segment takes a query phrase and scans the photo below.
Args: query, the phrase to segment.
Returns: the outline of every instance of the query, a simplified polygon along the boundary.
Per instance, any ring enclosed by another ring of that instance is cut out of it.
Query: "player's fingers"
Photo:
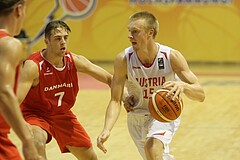
[[[170,85],[168,84],[172,84],[172,82],[171,81],[168,81],[164,83],[163,86],[164,87]]]
[[[180,92],[178,95],[178,98],[181,102],[182,98],[183,88],[182,89],[181,87]]]
[[[104,147],[103,143],[98,143],[97,147],[105,153],[107,152],[106,148]]]
[[[133,106],[128,105],[126,106],[125,107],[125,108],[128,112],[133,111]]]
[[[97,143],[97,147],[105,153],[107,152],[107,151],[103,144],[105,141],[103,138],[99,137],[98,136]]]
[[[101,149],[101,148],[103,144],[103,143],[100,137],[98,137],[97,140],[97,147]]]
[[[110,134],[109,131],[104,131],[98,138],[97,140],[97,144],[98,148],[102,150],[105,154],[107,151],[103,144],[108,138]]]
[[[134,96],[132,95],[128,97],[127,97],[124,102],[124,105],[129,106],[134,106]]]
[[[178,96],[178,98],[181,102],[182,98],[182,96],[181,92]]]
[[[125,106],[125,108],[127,112],[131,112],[133,110],[130,108],[126,108]]]
[[[172,81],[167,81],[169,82],[165,82],[162,87],[164,89],[171,90],[173,88],[174,84],[173,85]]]
[[[131,111],[130,110],[130,108],[129,104],[125,103],[124,102],[124,107],[127,112]]]
[[[171,89],[167,94],[167,96],[174,95],[178,88],[179,87],[175,86],[172,88]]]
[[[133,111],[133,108],[135,104],[134,100],[134,96],[132,94],[131,96],[127,97],[124,102],[124,108],[125,108],[127,112]]]
[[[103,143],[103,142],[102,138],[103,140],[102,135],[100,135],[97,139],[97,144],[99,144],[99,145]]]
[[[181,93],[181,89],[176,89],[178,90],[174,91],[174,97],[173,95],[172,100],[174,100],[179,97],[180,93]]]
[[[132,94],[129,98],[129,103],[132,107],[133,106],[135,105],[134,96]]]

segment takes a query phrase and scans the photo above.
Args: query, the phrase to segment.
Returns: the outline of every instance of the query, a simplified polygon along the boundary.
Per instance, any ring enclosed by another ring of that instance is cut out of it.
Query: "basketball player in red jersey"
[[[111,90],[111,99],[108,106],[105,119],[105,124],[102,132],[97,139],[99,148],[106,153],[107,151],[103,144],[107,140],[120,112],[123,89],[126,84],[129,95],[133,95],[134,108],[128,108],[130,102],[126,105],[128,113],[128,130],[139,152],[144,160],[172,160],[173,158],[169,150],[169,144],[180,123],[180,118],[168,123],[163,123],[153,119],[148,110],[148,101],[152,94],[157,90],[161,88],[165,88],[169,90],[169,94],[174,93],[173,100],[182,93],[183,93],[189,98],[200,102],[204,100],[205,96],[203,89],[199,83],[197,78],[190,69],[185,59],[181,53],[167,46],[158,43],[154,40],[158,31],[159,24],[155,16],[148,12],[137,12],[131,16],[128,27],[129,33],[128,37],[132,45],[127,48],[116,57],[114,67],[114,73]],[[177,77],[178,77],[182,80],[180,82]]]
[[[48,23],[45,29],[45,40],[46,48],[29,56],[27,60],[24,63],[19,79],[18,97],[20,102],[24,117],[31,126],[39,153],[47,159],[45,148],[46,143],[50,142],[50,141],[53,136],[56,140],[62,153],[70,152],[79,159],[84,160],[97,160],[97,157],[93,149],[91,141],[88,135],[71,110],[76,100],[76,98],[79,89],[77,72],[82,72],[88,74],[98,80],[109,85],[111,84],[112,75],[103,69],[92,63],[83,56],[74,54],[67,50],[67,46],[69,33],[71,31],[68,25],[62,21],[56,20]]]
[[[12,36],[19,34],[23,21],[25,14],[25,0],[0,0],[0,55],[1,59],[0,68],[0,129],[0,160],[20,160],[22,159],[15,145],[8,139],[8,135],[11,127],[20,139],[22,143],[22,147],[23,155],[26,160],[35,160],[39,159],[37,151],[34,145],[31,132],[29,127],[26,122],[25,122],[21,112],[17,98],[15,94],[17,86],[18,68],[20,62],[22,57],[21,50],[22,52],[22,46],[21,42]]]

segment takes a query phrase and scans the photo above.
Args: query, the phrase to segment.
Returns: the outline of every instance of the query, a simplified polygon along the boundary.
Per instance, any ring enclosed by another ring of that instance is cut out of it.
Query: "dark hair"
[[[45,37],[49,38],[51,35],[53,30],[55,30],[57,28],[61,28],[65,29],[68,33],[72,31],[71,30],[69,26],[63,21],[59,20],[55,20],[50,22],[49,22],[46,27],[44,33],[45,31]]]
[[[8,15],[12,12],[13,8],[14,5],[17,4],[21,4],[19,3],[24,4],[25,2],[25,0],[0,0],[0,15]]]
[[[141,11],[143,12],[138,12],[133,14],[133,15],[130,16],[130,21],[134,21],[140,19],[145,19],[146,23],[146,29],[153,29],[154,31],[153,37],[154,39],[158,32],[159,26],[159,24],[157,18],[152,14],[146,11]]]

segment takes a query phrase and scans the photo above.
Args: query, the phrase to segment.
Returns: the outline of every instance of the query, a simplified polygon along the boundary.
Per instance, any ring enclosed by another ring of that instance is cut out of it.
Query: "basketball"
[[[95,0],[83,0],[85,1],[77,0],[61,0],[60,2],[61,6],[67,14],[68,14],[76,18],[80,16],[88,15],[90,12],[91,11],[95,8],[96,2]]]
[[[148,105],[149,111],[153,117],[157,120],[161,122],[170,122],[178,118],[180,115],[182,111],[183,107],[182,101],[177,98],[173,101],[172,99],[173,95],[167,96],[166,96],[169,91],[168,90],[160,89],[153,93],[152,97],[149,99],[149,103]]]

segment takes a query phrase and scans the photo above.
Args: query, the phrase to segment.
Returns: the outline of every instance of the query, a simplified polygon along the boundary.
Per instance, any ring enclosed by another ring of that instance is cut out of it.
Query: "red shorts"
[[[8,140],[8,134],[4,133],[0,133],[0,160],[22,160],[22,159],[16,147],[10,140],[9,138]]]
[[[90,138],[83,127],[82,126],[78,121],[75,115],[70,111],[56,115],[48,115],[44,114],[42,115],[33,113],[28,111],[24,111],[23,114],[25,119],[29,124],[38,126],[45,130],[48,134],[48,138],[47,143],[51,141],[51,140],[53,136],[55,138],[62,153],[69,152],[69,151],[66,147],[67,145],[77,147],[91,147],[92,145]]]
[[[10,133],[10,127],[5,120],[1,114],[0,115],[0,133],[2,134],[6,134]]]

